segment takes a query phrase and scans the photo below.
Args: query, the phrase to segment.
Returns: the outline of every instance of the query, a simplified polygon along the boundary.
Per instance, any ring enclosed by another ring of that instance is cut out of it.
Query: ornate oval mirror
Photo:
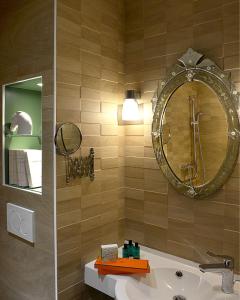
[[[153,99],[154,113],[152,128],[152,140],[156,158],[160,167],[165,175],[173,186],[182,193],[193,198],[203,198],[213,193],[222,186],[232,171],[238,155],[239,139],[240,135],[239,128],[239,122],[237,113],[238,95],[234,87],[229,80],[228,75],[219,69],[213,62],[208,59],[203,59],[204,56],[190,49],[179,60],[181,64],[175,65]]]
[[[55,139],[56,149],[59,154],[66,156],[68,156],[76,152],[80,147],[82,140],[82,135],[79,128],[74,124],[72,123],[63,123],[58,127],[56,132]]]

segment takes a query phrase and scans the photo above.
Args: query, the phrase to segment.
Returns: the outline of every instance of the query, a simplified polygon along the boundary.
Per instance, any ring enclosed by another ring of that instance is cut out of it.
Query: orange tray
[[[103,262],[99,257],[96,261],[94,266],[98,269],[98,273],[103,275],[112,274],[142,274],[149,273],[150,269],[148,260],[139,260],[123,258],[122,259],[118,259],[114,261]]]

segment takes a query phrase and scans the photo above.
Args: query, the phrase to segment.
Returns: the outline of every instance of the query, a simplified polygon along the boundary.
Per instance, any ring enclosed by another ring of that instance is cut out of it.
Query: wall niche
[[[9,84],[3,86],[3,97],[4,101],[3,118],[3,126],[4,130],[3,137],[3,161],[4,165],[3,172],[4,185],[22,189],[33,192],[40,193],[42,192],[42,87],[43,85],[41,76]]]

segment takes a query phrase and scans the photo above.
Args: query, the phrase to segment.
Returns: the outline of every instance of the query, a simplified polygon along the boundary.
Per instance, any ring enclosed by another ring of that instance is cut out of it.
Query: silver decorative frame
[[[181,193],[189,197],[198,199],[205,198],[219,189],[226,181],[232,172],[238,156],[240,136],[240,129],[238,113],[239,107],[239,94],[230,79],[230,73],[223,71],[212,61],[201,54],[189,48],[185,54],[177,61],[181,62],[172,67],[164,81],[162,81],[155,94],[152,100],[154,114],[152,126],[152,141],[155,154],[159,166],[173,187]],[[168,101],[175,90],[185,83],[193,81],[199,81],[204,83],[210,87],[218,96],[219,100],[223,107],[227,117],[228,125],[228,143],[226,156],[224,161],[217,174],[213,180],[201,186],[195,187],[187,185],[180,180],[171,169],[164,154],[162,140],[162,120]]]

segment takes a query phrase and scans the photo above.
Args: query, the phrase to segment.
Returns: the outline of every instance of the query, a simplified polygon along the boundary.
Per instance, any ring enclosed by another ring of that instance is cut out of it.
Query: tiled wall
[[[232,78],[240,91],[239,37],[239,2],[226,0],[180,0],[126,0],[126,58],[125,62],[126,72],[126,88],[135,87],[141,89],[145,110],[145,126],[133,126],[126,129],[125,148],[125,155],[126,169],[125,174],[126,196],[126,238],[132,238],[148,246],[199,262],[213,260],[205,255],[208,249],[216,253],[233,255],[236,260],[236,269],[240,272],[239,259],[239,223],[240,207],[239,160],[233,173],[228,181],[220,191],[207,199],[199,201],[189,199],[177,193],[168,183],[159,170],[153,153],[151,139],[151,98],[160,80],[164,78],[167,69],[190,47],[204,54],[214,61],[221,67],[232,73]]]
[[[59,0],[57,6],[57,122],[75,122],[82,131],[83,139],[81,149],[81,155],[87,155],[90,147],[94,147],[95,153],[95,179],[93,183],[87,178],[76,180],[66,186],[65,181],[65,166],[63,157],[57,156],[57,215],[58,237],[58,281],[59,299],[97,299],[103,297],[83,287],[83,268],[85,263],[95,258],[99,253],[100,245],[106,243],[123,242],[124,198],[123,142],[124,135],[123,128],[118,127],[116,118],[117,104],[122,102],[124,87],[123,65],[124,59],[124,21],[123,1],[105,0],[80,0],[82,1]]]
[[[83,286],[83,267],[86,262],[96,257],[99,253],[99,247],[102,243],[123,242],[124,237],[134,239],[145,245],[177,255],[198,261],[208,260],[204,252],[211,250],[217,253],[226,253],[237,257],[239,236],[239,163],[231,177],[222,190],[206,200],[197,201],[186,198],[175,192],[161,173],[154,157],[151,140],[151,98],[159,82],[165,75],[166,71],[187,48],[191,47],[205,54],[227,70],[231,70],[233,79],[240,88],[238,53],[238,14],[237,1],[215,0],[210,1],[176,0],[128,0],[124,1],[110,0],[58,0],[57,15],[57,122],[75,122],[82,130],[83,140],[81,154],[86,155],[90,147],[94,147],[96,154],[95,162],[96,178],[92,184],[88,179],[76,180],[66,186],[65,179],[64,158],[57,156],[58,278],[59,299],[102,299],[106,297]],[[122,103],[123,93],[126,88],[137,88],[141,89],[145,112],[145,125],[118,126],[116,118],[117,103]]]
[[[43,146],[43,190],[41,195],[19,190],[2,185],[2,159],[0,159],[0,254],[0,298],[6,300],[45,300],[54,299],[55,295],[54,240],[54,171],[53,167],[54,155],[54,147],[53,142],[54,130],[53,61],[54,4],[52,0],[28,0],[24,1],[13,0],[9,1],[0,1],[0,9],[1,13],[0,24],[0,102],[1,136],[3,132],[2,123],[2,85],[37,76],[43,76],[42,105],[43,134],[42,138]],[[33,246],[9,234],[6,229],[6,202],[9,202],[32,209],[36,212],[36,242]],[[0,143],[0,152],[2,152],[2,137]]]

